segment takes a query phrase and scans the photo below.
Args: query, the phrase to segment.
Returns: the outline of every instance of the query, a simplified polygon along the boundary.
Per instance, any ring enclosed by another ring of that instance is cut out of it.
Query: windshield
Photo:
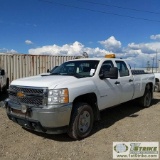
[[[78,78],[88,77],[92,77],[94,74],[98,65],[99,61],[97,60],[84,60],[80,61],[72,61],[66,62],[61,65],[55,69],[51,72],[51,75],[67,75],[74,76]]]

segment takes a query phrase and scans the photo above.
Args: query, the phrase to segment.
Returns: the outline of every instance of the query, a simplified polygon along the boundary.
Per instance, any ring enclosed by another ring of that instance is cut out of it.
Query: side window
[[[117,66],[120,74],[120,77],[129,76],[129,71],[125,63],[126,62],[120,61],[116,61]]]
[[[113,61],[107,61],[103,62],[103,63],[101,67],[100,71],[99,75],[100,74],[105,71],[110,71],[110,68],[114,67],[113,63],[111,62]]]

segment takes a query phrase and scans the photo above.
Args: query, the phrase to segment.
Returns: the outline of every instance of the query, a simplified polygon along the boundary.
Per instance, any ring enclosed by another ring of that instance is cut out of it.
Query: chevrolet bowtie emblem
[[[25,97],[25,94],[23,92],[19,91],[17,94],[18,99],[19,98],[21,98]]]

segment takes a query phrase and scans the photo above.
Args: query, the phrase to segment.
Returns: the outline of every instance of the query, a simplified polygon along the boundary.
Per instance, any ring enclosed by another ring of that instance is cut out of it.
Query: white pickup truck
[[[6,93],[7,91],[7,90],[9,83],[9,79],[7,78],[7,74],[4,69],[0,69],[0,93]]]
[[[93,127],[94,121],[99,120],[100,118],[100,111],[113,106],[135,99],[139,98],[140,105],[143,107],[149,107],[153,96],[153,91],[155,82],[155,78],[153,74],[132,75],[130,68],[126,62],[121,59],[101,58],[89,58],[85,59],[78,59],[69,61],[64,63],[55,69],[50,74],[46,74],[14,80],[11,84],[9,90],[9,97],[6,101],[6,108],[9,119],[28,129],[51,134],[56,134],[66,132],[74,139],[82,139],[89,135]]]

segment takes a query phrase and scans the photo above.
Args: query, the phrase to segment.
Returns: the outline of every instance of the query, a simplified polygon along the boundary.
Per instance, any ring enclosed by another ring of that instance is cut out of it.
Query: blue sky
[[[127,58],[130,64],[144,67],[148,61],[150,61],[158,52],[158,59],[160,59],[160,0],[0,0],[0,52],[33,54],[72,55],[77,55],[86,51],[90,57],[102,57],[107,53],[116,53],[117,57]]]

